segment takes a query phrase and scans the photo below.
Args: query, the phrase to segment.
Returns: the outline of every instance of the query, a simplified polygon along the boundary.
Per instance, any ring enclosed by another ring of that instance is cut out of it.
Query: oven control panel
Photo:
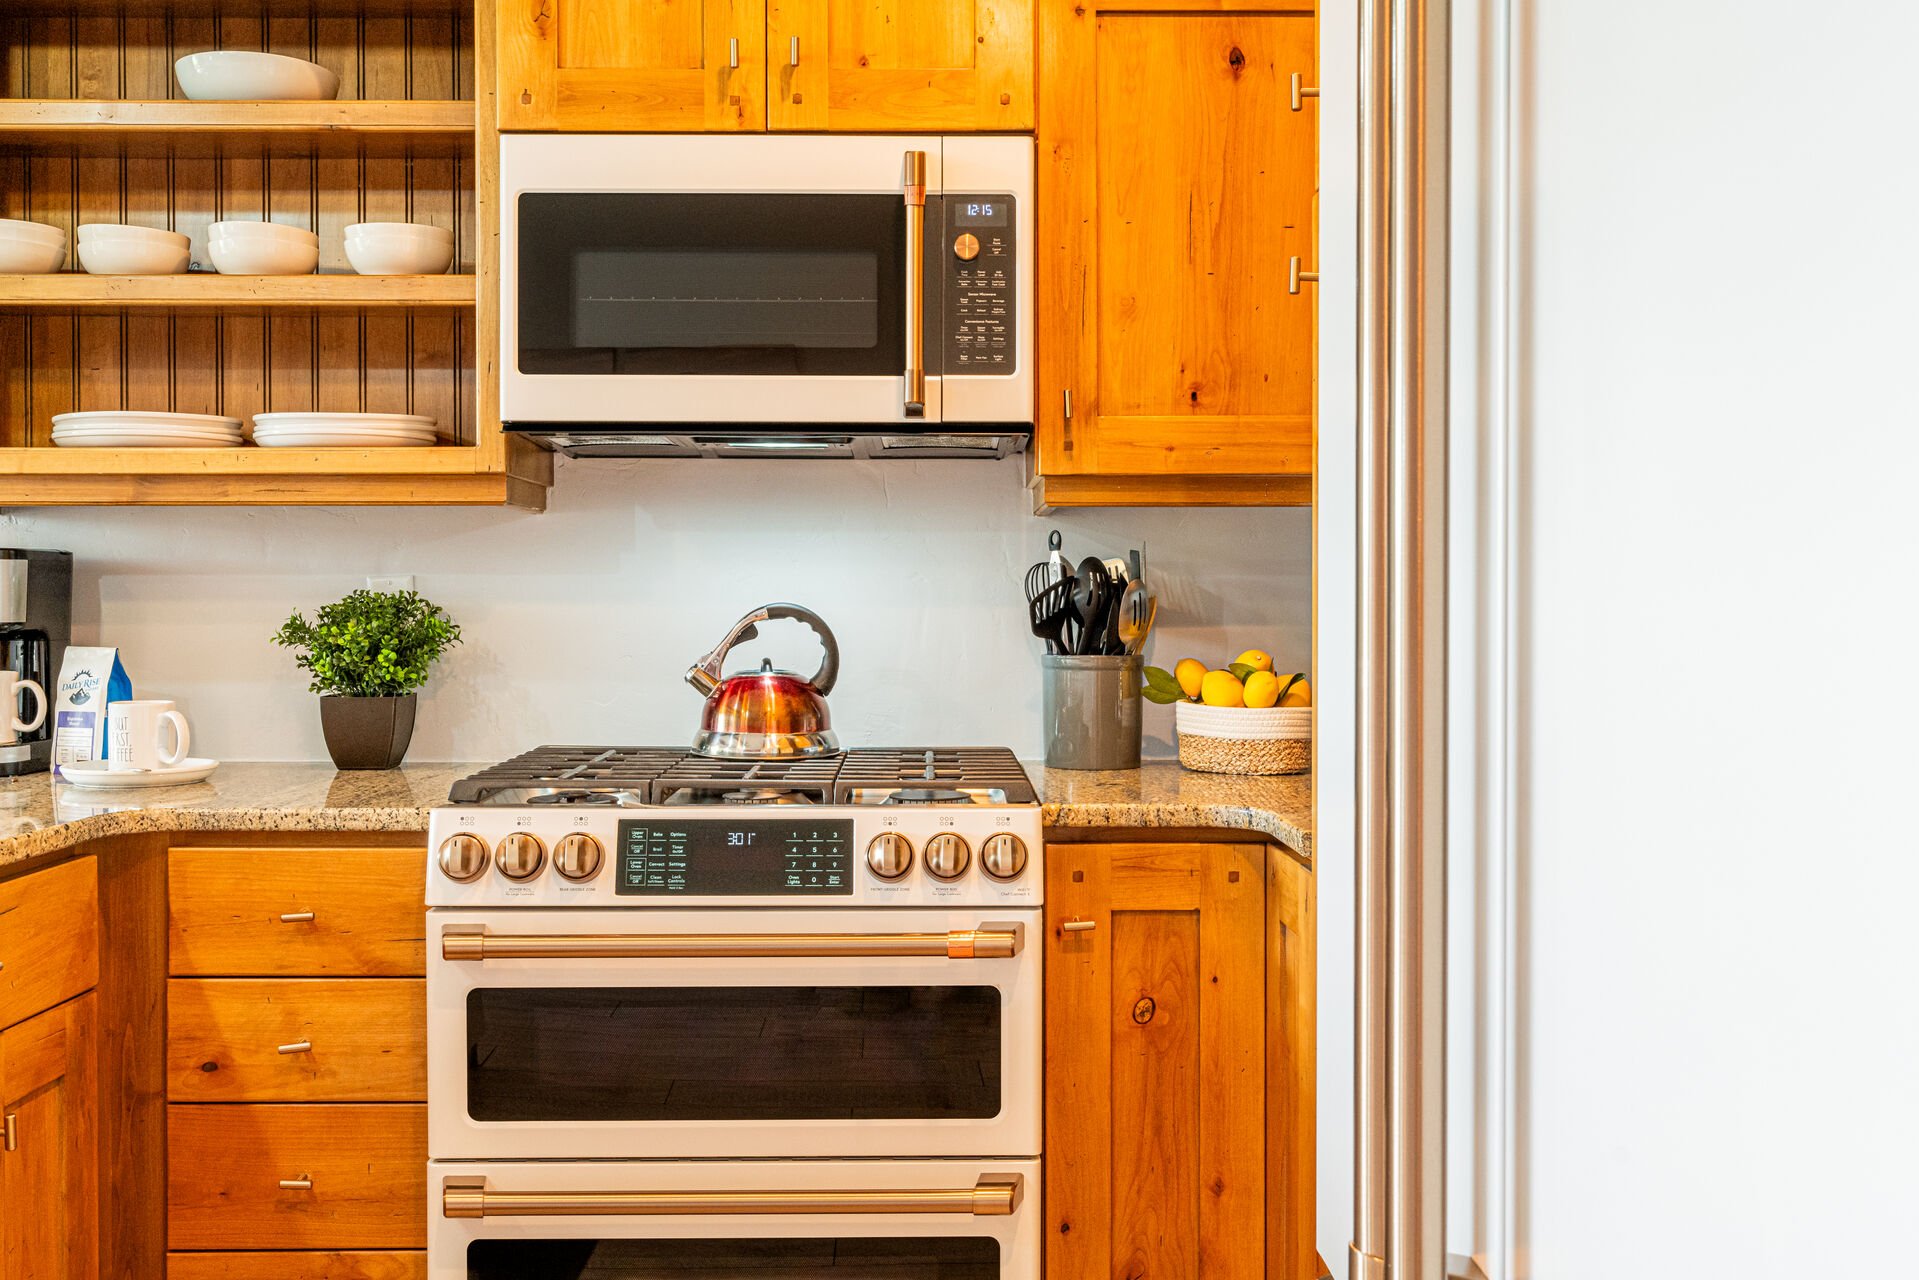
[[[1016,227],[1012,195],[947,194],[944,199],[943,261],[945,265],[944,293],[946,313],[943,364],[945,374],[1010,375],[1016,374]]]
[[[887,806],[750,809],[612,808],[584,805],[507,807],[461,806],[434,810],[429,829],[427,906],[653,906],[1038,906],[1042,900],[1042,836],[1038,806]]]

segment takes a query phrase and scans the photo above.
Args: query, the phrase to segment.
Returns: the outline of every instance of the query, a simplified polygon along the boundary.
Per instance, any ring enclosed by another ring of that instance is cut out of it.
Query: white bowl
[[[302,228],[264,221],[221,221],[210,224],[208,231],[209,239],[243,240],[252,239],[286,242],[318,246],[319,235]]]
[[[45,274],[58,271],[66,262],[66,250],[64,236],[50,244],[40,240],[32,240],[10,233],[0,225],[0,274]]]
[[[190,251],[183,236],[180,244],[136,238],[106,237],[80,240],[77,257],[86,272],[97,275],[168,275],[186,273],[190,262]]]
[[[81,224],[77,229],[77,240],[82,246],[91,242],[117,241],[156,244],[179,248],[189,247],[190,241],[187,235],[169,230],[126,224]]]
[[[32,221],[15,219],[0,219],[0,239],[13,239],[38,244],[65,246],[67,235],[63,228]]]
[[[371,233],[346,238],[345,253],[354,270],[361,275],[435,275],[444,273],[453,265],[454,247],[451,238],[441,242],[410,236]]]
[[[187,99],[199,101],[334,100],[339,92],[340,77],[323,66],[292,57],[251,51],[219,51],[190,54],[175,61],[176,76]]]
[[[273,237],[252,236],[236,239],[215,236],[209,240],[209,256],[216,271],[229,275],[301,275],[314,273],[319,263],[319,248],[317,238],[310,244]]]
[[[452,230],[432,224],[402,223],[362,223],[349,225],[345,229],[345,237],[350,240],[360,236],[375,235],[390,235],[409,236],[432,241],[451,243],[454,237]]]

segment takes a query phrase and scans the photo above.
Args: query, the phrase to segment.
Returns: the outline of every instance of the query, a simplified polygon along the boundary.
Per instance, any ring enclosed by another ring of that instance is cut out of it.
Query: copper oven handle
[[[442,1213],[449,1220],[509,1217],[814,1214],[961,1214],[975,1216],[1010,1216],[1023,1200],[1023,1174],[982,1175],[973,1187],[908,1190],[842,1190],[622,1191],[602,1192],[490,1191],[484,1178],[447,1178],[443,1180]]]
[[[904,417],[924,418],[926,391],[923,326],[926,156],[925,151],[909,150],[904,156],[904,193],[906,222],[905,271],[905,360]]]
[[[447,930],[442,937],[442,956],[448,960],[529,959],[776,958],[861,957],[937,957],[953,959],[1011,958],[1023,950],[1023,924],[984,924],[975,929],[930,933],[831,934],[685,934],[511,935]]]

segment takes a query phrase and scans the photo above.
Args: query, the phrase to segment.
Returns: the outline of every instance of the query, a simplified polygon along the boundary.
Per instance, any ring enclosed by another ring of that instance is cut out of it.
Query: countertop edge
[[[1312,854],[1312,837],[1274,812],[1254,805],[1201,804],[1161,802],[1047,802],[1042,805],[1042,821],[1047,828],[1196,829],[1242,830],[1272,838],[1310,860]]]

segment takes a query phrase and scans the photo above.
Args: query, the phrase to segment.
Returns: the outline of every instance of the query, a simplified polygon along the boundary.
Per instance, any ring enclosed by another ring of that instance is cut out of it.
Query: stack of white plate
[[[209,225],[209,256],[216,271],[228,275],[303,275],[315,272],[320,258],[320,240],[316,234],[301,228],[265,221],[218,221]]]
[[[52,417],[54,443],[59,446],[109,448],[134,447],[178,448],[228,448],[243,445],[240,419],[202,414],[130,411],[100,411],[59,414]]]
[[[262,447],[401,447],[430,446],[437,443],[437,420],[427,416],[367,413],[275,412],[254,415],[254,442]]]

